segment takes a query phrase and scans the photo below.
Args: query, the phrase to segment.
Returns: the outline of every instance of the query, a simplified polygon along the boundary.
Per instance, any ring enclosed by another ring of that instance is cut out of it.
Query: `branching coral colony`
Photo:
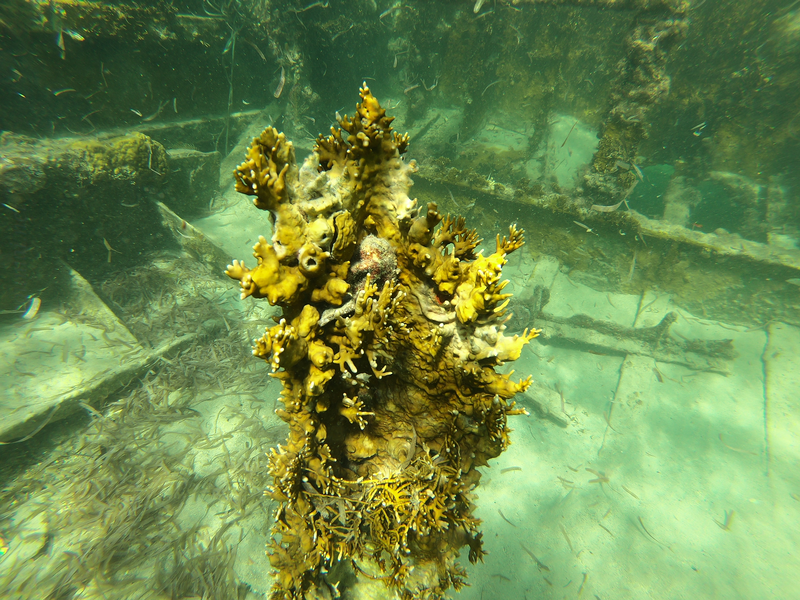
[[[461,218],[442,217],[432,203],[422,215],[408,195],[415,164],[402,161],[409,137],[393,131],[385,111],[364,84],[356,116],[340,118],[330,136],[318,138],[313,152],[300,169],[296,166],[293,145],[273,128],[267,128],[251,145],[245,161],[234,172],[238,192],[253,196],[256,207],[271,212],[275,230],[271,245],[262,236],[253,249],[259,264],[252,270],[235,260],[225,273],[241,282],[242,297],[264,298],[282,308],[282,318],[257,341],[253,353],[268,362],[283,386],[281,417],[291,428],[287,443],[272,451],[269,463],[274,486],[267,493],[279,502],[270,553],[277,574],[272,599],[330,597],[325,575],[334,564],[351,563],[357,575],[384,582],[404,598],[436,598],[464,583],[465,572],[455,561],[459,549],[468,544],[470,562],[483,556],[479,521],[472,516],[471,492],[481,477],[476,470],[508,446],[507,416],[526,413],[509,400],[530,385],[530,378],[516,384],[493,367],[518,358],[523,346],[540,332],[534,330],[512,338],[503,335],[507,298],[500,276],[507,255],[523,245],[523,232],[512,226],[489,257],[474,251],[481,241]]]

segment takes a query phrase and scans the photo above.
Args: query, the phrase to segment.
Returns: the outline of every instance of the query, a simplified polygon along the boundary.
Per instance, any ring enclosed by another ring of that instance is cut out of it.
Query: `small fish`
[[[695,137],[699,137],[703,133],[702,132],[706,127],[706,122],[702,122],[702,123],[692,128],[692,133]]]
[[[6,203],[3,203],[3,206],[19,214],[20,212],[18,209]]]
[[[525,552],[533,559],[537,566],[541,570],[550,571],[550,568],[541,562],[533,553],[533,552],[521,543],[519,544]]]
[[[66,89],[62,89],[54,91],[53,92],[54,96],[58,97],[62,94],[71,92],[75,92],[77,91],[73,88],[64,88]]]
[[[473,7],[473,13],[476,14],[480,11],[482,7],[485,2],[485,0],[476,0],[476,1]]]
[[[626,485],[622,485],[622,488],[630,495],[634,498],[638,500],[639,500],[639,497],[625,486]]]
[[[615,537],[615,536],[611,530],[610,530],[605,526],[601,523],[598,523],[598,525],[613,537]]]
[[[647,529],[644,524],[642,519],[640,516],[636,516],[644,532],[655,542],[661,546],[661,542],[654,537]]]
[[[614,205],[609,206],[603,205],[592,205],[590,209],[600,212],[613,212],[617,210],[621,205],[624,201],[620,201],[620,202]]]
[[[173,99],[173,109],[176,114],[178,113],[177,108],[177,99],[175,96]]]
[[[131,109],[129,110],[138,116],[141,117],[143,116],[141,112],[135,109]]]
[[[73,30],[64,30],[64,34],[65,33],[72,39],[80,42],[85,41],[85,37],[81,35],[81,34]]]
[[[57,45],[60,50],[60,55],[62,60],[66,59],[65,58],[65,46],[63,37],[63,33],[60,28],[56,39]]]
[[[644,179],[644,176],[641,170],[636,164],[632,163],[631,162],[631,166],[634,170],[641,181],[645,180]]]
[[[395,10],[401,7],[397,4],[393,6],[382,12],[379,16],[379,20],[381,20]]]
[[[574,220],[573,222],[583,228],[589,233],[595,233],[595,235],[599,235],[593,231],[593,229],[581,222]]]
[[[624,170],[630,170],[631,166],[628,162],[621,160],[616,160],[615,162],[615,166]]]
[[[285,82],[286,81],[285,74],[285,69],[282,65],[281,69],[281,73],[279,81],[274,93],[274,96],[276,99],[280,97],[284,88]]]
[[[235,33],[233,33],[228,40],[226,44],[222,53],[223,55],[229,52],[233,46],[235,42]]]
[[[498,512],[502,519],[508,523],[510,525],[515,528],[517,527],[514,523],[507,518],[499,508],[498,507]]]
[[[22,319],[31,320],[36,317],[38,313],[41,306],[41,299],[37,297],[33,297],[30,302],[29,306],[26,312],[23,314]]]

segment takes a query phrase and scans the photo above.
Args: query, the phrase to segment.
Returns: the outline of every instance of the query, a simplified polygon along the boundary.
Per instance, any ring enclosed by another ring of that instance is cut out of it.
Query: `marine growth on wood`
[[[234,260],[225,273],[240,282],[242,298],[265,298],[282,309],[282,316],[255,344],[253,355],[266,361],[283,387],[279,416],[289,424],[289,439],[271,452],[272,487],[266,493],[279,502],[269,554],[277,574],[271,598],[290,599],[337,596],[328,571],[346,566],[360,581],[382,581],[403,598],[436,598],[464,584],[465,571],[455,562],[460,548],[469,545],[469,561],[476,562],[483,555],[479,522],[473,515],[472,494],[481,477],[476,469],[501,453],[509,443],[506,417],[526,412],[513,404],[512,396],[530,386],[530,377],[517,382],[494,368],[519,357],[523,346],[540,332],[532,329],[519,336],[504,336],[508,295],[500,273],[508,255],[523,246],[523,232],[511,225],[507,236],[497,237],[494,253],[475,252],[481,241],[461,217],[442,216],[432,202],[422,209],[408,196],[416,163],[402,160],[410,139],[392,130],[392,120],[364,84],[354,117],[341,117],[329,136],[319,135],[312,153],[298,169],[292,143],[270,126],[254,139],[244,162],[234,170],[237,191],[252,196],[257,208],[270,211],[275,226],[271,242],[262,237],[254,248],[255,268]]]

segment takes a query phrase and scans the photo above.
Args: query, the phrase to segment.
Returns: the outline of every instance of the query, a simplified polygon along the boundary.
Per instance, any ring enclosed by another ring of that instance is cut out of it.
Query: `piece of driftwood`
[[[630,354],[650,356],[658,361],[679,364],[693,369],[727,374],[729,362],[737,356],[732,339],[708,340],[697,339],[691,340],[679,339],[669,334],[670,327],[677,319],[677,313],[668,312],[657,326],[651,327],[634,328],[596,319],[580,313],[567,318],[556,317],[545,312],[544,308],[549,300],[549,290],[538,285],[533,296],[534,327],[543,330],[539,338],[543,343],[562,345],[600,354],[624,356]]]
[[[0,372],[3,376],[4,388],[0,397],[0,445],[26,441],[46,426],[76,412],[82,403],[97,406],[136,378],[144,376],[160,357],[168,359],[192,343],[201,334],[195,333],[174,337],[152,348],[141,345],[125,326],[95,293],[91,285],[76,271],[69,269],[69,286],[65,291],[65,304],[81,315],[75,322],[70,321],[43,302],[43,308],[35,319],[22,325],[7,327],[0,331]]]

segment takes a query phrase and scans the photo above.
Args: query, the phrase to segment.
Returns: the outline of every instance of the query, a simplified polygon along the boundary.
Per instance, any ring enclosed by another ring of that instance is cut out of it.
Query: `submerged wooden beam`
[[[94,292],[91,285],[76,271],[70,269],[70,285],[65,294],[67,309],[80,315],[74,323],[55,311],[44,310],[22,327],[6,328],[0,340],[0,371],[3,375],[6,397],[0,408],[0,444],[23,443],[49,424],[65,418],[78,411],[82,404],[99,405],[115,392],[146,373],[160,357],[168,358],[193,342],[200,335],[195,333],[175,337],[154,348],[145,348]]]

